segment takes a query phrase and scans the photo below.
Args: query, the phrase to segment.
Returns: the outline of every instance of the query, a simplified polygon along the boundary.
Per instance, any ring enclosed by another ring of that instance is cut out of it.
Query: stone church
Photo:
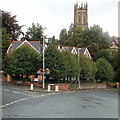
[[[74,6],[74,25],[80,27],[82,27],[84,31],[85,28],[88,28],[88,7],[87,3],[85,4],[81,3],[81,5],[78,5],[78,1]]]

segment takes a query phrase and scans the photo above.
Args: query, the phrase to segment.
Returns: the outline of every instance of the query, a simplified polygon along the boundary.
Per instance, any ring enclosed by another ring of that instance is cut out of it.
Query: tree
[[[6,73],[12,75],[14,74],[18,76],[23,75],[29,75],[36,74],[37,71],[40,67],[40,55],[38,53],[28,46],[21,46],[21,47],[17,49],[11,53],[7,54],[5,68]]]
[[[39,41],[43,42],[43,31],[42,24],[41,26],[38,22],[36,26],[33,22],[32,24],[32,27],[29,27],[26,33],[27,39],[30,41]]]
[[[95,58],[96,60],[102,57],[103,58],[109,61],[110,59],[110,50],[108,49],[103,49],[99,50],[97,54],[96,53]]]
[[[59,40],[61,45],[64,45],[68,37],[67,38],[68,34],[67,36],[68,32],[67,34],[67,29],[62,29],[59,36]]]
[[[107,60],[103,58],[99,58],[96,62],[96,63],[98,70],[96,74],[96,78],[97,80],[101,80],[101,82],[106,81],[113,81],[114,75],[113,67],[112,66]]]
[[[85,79],[90,79],[94,80],[95,79],[95,75],[97,71],[97,68],[95,62],[93,62],[93,60],[83,55],[81,55],[80,58],[81,74],[81,77],[82,79],[87,78]]]
[[[45,67],[50,69],[51,73],[50,71],[50,76],[54,82],[60,82],[60,79],[70,78],[71,81],[71,78],[76,78],[80,72],[80,67],[77,59],[75,55],[71,54],[71,53],[66,51],[62,51],[58,50],[56,45],[52,44],[49,44],[49,47],[46,49],[45,54],[45,65],[46,65]]]
[[[115,78],[117,82],[120,82],[120,78],[119,80],[120,76],[120,46],[118,49],[117,62],[116,60],[117,64],[116,73]]]
[[[48,43],[52,43],[58,45],[58,39],[54,38],[56,37],[54,36],[50,38],[48,38]]]
[[[95,25],[93,26],[88,29],[83,30],[81,27],[73,27],[71,24],[70,29],[67,33],[67,31],[65,28],[64,35],[62,30],[60,34],[60,37],[62,33],[63,37],[63,39],[61,36],[60,41],[62,41],[62,45],[72,46],[79,47],[87,47],[89,50],[93,59],[93,60],[97,60],[95,59],[97,52],[98,54],[98,51],[102,49],[106,49],[109,48],[110,42],[110,37],[108,33],[107,32],[103,32],[102,28],[99,27],[101,26]],[[65,36],[66,34],[66,38]]]
[[[2,37],[0,36],[2,38],[1,41],[2,45],[1,43],[0,49],[2,49],[2,69],[4,69],[4,63],[5,55],[10,44],[11,40],[11,35],[7,33],[7,31],[4,27],[2,30]]]
[[[54,82],[59,82],[61,78],[63,78],[67,75],[65,74],[66,72],[66,65],[65,58],[61,51],[60,51],[56,48],[58,47],[53,44],[49,44],[49,45],[45,52],[45,67],[50,69],[50,79],[51,77]]]
[[[11,40],[17,40],[21,33],[22,33],[21,28],[24,26],[19,26],[18,22],[17,24],[18,21],[16,19],[16,14],[15,16],[11,16],[13,15],[9,12],[5,11],[1,11],[2,15],[2,28],[6,28],[8,34],[11,35]]]
[[[92,27],[90,27],[90,28],[86,33],[84,36],[84,41],[82,42],[87,43],[88,40],[88,44],[85,44],[88,46],[86,46],[89,50],[93,59],[95,60],[95,56],[98,52],[98,51],[102,49],[106,49],[109,48],[110,42],[110,37],[108,33],[104,32],[103,32],[102,28],[99,27],[101,26],[95,25]]]
[[[66,59],[67,60],[65,60],[67,65],[66,72],[66,77],[73,78],[77,78],[80,73],[81,68],[80,67],[77,57],[77,56],[67,51],[64,51],[62,52]]]

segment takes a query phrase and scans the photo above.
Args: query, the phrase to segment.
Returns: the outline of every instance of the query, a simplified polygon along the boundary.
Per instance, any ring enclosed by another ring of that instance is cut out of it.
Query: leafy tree
[[[21,28],[24,26],[19,26],[17,19],[16,21],[16,16],[11,16],[13,15],[9,12],[5,11],[1,11],[2,23],[2,27],[1,25],[0,31],[2,34],[0,35],[1,39],[1,44],[2,46],[0,46],[1,47],[2,47],[2,58],[3,63],[2,65],[2,69],[4,69],[4,61],[6,52],[9,46],[11,41],[13,40],[17,40],[21,33],[22,33]]]
[[[117,62],[116,72],[115,79],[117,82],[120,82],[120,78],[119,80],[120,76],[120,46],[118,49],[118,53],[117,57],[118,57],[116,62]]]
[[[0,49],[2,49],[2,63],[3,61],[2,65],[2,69],[4,69],[4,63],[5,55],[10,44],[11,40],[11,36],[8,34],[6,29],[4,27],[2,30],[2,35],[1,39],[2,37],[1,41],[2,45],[1,43]]]
[[[6,28],[8,34],[11,35],[11,39],[13,40],[17,40],[21,33],[22,33],[21,28],[24,26],[19,26],[18,22],[17,24],[18,21],[16,20],[16,16],[11,16],[13,15],[9,12],[5,11],[1,11],[2,15],[2,28]]]
[[[81,55],[80,58],[81,74],[81,78],[83,78],[81,79],[86,78],[94,80],[95,79],[95,75],[97,71],[97,68],[95,62],[93,62],[93,60],[83,55]]]
[[[87,40],[89,44],[86,45],[89,45],[85,47],[88,47],[89,50],[94,60],[95,58],[95,56],[100,49],[104,49],[109,48],[110,42],[110,37],[108,33],[104,32],[103,32],[102,28],[99,27],[101,26],[95,25],[92,27],[90,27],[90,28],[86,33],[84,37],[84,41],[86,41],[85,44],[86,42],[87,44]]]
[[[103,58],[110,62],[112,66],[114,69],[115,71],[118,67],[118,51],[117,50],[109,49],[103,49],[99,50],[99,51],[96,56],[96,60],[102,57]]]
[[[96,76],[97,80],[101,80],[101,82],[106,81],[113,81],[114,75],[113,67],[112,66],[107,60],[103,58],[99,58],[96,62],[96,63],[98,70],[96,74]]]
[[[66,77],[74,78],[78,77],[79,73],[80,75],[80,69],[81,71],[80,66],[78,60],[76,56],[76,55],[73,54],[67,51],[64,51],[62,52],[66,59],[65,61],[66,61],[67,66],[66,70],[67,68],[66,73],[67,76]]]
[[[45,52],[45,67],[50,69],[50,79],[51,77],[54,82],[59,82],[61,78],[63,78],[67,75],[65,74],[66,68],[66,64],[64,54],[63,56],[62,52],[60,52],[54,44],[49,44],[49,45]]]
[[[74,28],[74,24],[72,22],[69,28],[68,34],[71,33],[73,33]]]
[[[48,38],[48,43],[52,43],[58,45],[59,44],[58,39],[54,38],[56,37],[54,36],[50,38]]]
[[[82,43],[83,39],[83,36],[84,32],[81,27],[74,27],[73,31],[71,34],[70,32],[68,38],[71,46],[79,47],[83,47],[83,41]]]
[[[96,60],[102,57],[109,61],[110,57],[110,50],[108,49],[102,49],[97,52],[99,53],[97,53],[95,58]]]
[[[68,31],[68,35],[66,35],[67,33],[67,32],[66,28],[64,34],[67,36],[65,38],[64,36],[64,40],[61,36],[60,40],[61,42],[62,40],[62,45],[72,46],[79,47],[86,47],[88,48],[90,52],[92,57],[93,57],[93,60],[97,60],[95,59],[97,52],[98,54],[98,51],[102,49],[106,49],[109,48],[110,42],[110,37],[108,33],[107,32],[103,32],[102,28],[99,27],[101,26],[95,25],[92,27],[91,27],[88,29],[83,30],[81,27],[76,27],[70,26],[70,30]],[[61,35],[61,33],[59,34]]]
[[[63,45],[65,44],[64,41],[65,43],[68,37],[66,36],[68,36],[67,29],[62,29],[59,36],[59,40],[61,45]]]
[[[51,72],[50,71],[50,76],[48,76],[52,78],[54,82],[60,82],[60,79],[70,78],[71,81],[71,78],[76,78],[80,72],[80,67],[77,59],[76,56],[67,51],[62,51],[58,50],[56,45],[52,44],[49,44],[49,47],[46,49],[45,54],[45,62],[46,68],[49,68]]]
[[[32,24],[32,27],[29,27],[26,33],[27,39],[30,41],[39,41],[43,42],[43,31],[42,24],[41,26],[38,22],[36,26],[33,22]]]
[[[18,76],[23,75],[27,75],[36,74],[36,73],[40,66],[40,57],[39,57],[40,55],[38,53],[28,46],[21,46],[21,47],[12,52],[7,55],[6,59],[5,70],[7,73],[11,75],[14,74]]]

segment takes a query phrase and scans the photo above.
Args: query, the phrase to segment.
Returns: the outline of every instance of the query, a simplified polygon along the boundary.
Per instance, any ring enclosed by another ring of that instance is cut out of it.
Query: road
[[[0,106],[1,109],[2,107],[2,117],[5,118],[118,118],[118,94],[117,90],[107,90],[87,91],[71,91],[55,93],[41,92],[33,92],[24,90],[27,88],[16,86],[3,84],[2,89],[2,106]]]

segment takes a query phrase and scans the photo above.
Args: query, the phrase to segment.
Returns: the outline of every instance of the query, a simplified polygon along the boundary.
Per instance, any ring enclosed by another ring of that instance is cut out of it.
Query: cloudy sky
[[[89,26],[94,26],[92,25],[96,24],[102,27],[104,32],[108,31],[111,36],[116,35],[114,36],[118,36],[118,1],[120,0],[2,0],[0,4],[0,9],[3,10],[8,11],[12,13],[12,15],[17,15],[17,18],[19,25],[25,25],[27,26],[23,27],[23,31],[26,32],[27,28],[31,26],[33,22],[34,23],[40,23],[43,27],[47,27],[46,31],[45,29],[45,33],[48,37],[52,37],[54,34],[58,39],[60,31],[64,28],[69,29],[70,24],[73,23],[74,23],[74,3],[76,3],[78,1],[79,4],[88,2],[88,22]]]

